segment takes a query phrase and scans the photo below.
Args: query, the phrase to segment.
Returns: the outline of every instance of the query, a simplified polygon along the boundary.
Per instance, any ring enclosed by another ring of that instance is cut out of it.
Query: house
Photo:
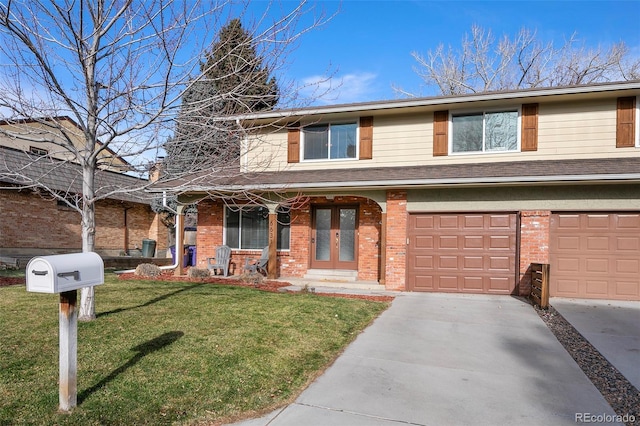
[[[250,133],[243,145],[241,168],[224,179],[201,176],[156,185],[156,191],[181,189],[180,201],[198,203],[197,264],[203,268],[217,245],[228,244],[238,267],[246,256],[257,256],[261,247],[270,246],[270,277],[318,276],[349,280],[377,281],[389,290],[528,295],[531,263],[550,263],[551,296],[640,300],[640,172],[639,111],[640,81],[626,82],[361,103],[264,112],[238,117]]]
[[[82,251],[81,214],[63,200],[52,197],[49,191],[56,191],[72,204],[76,202],[82,191],[82,168],[54,143],[65,138],[79,143],[80,129],[70,118],[62,117],[55,121],[61,127],[49,126],[47,120],[25,120],[18,122],[0,122],[0,257],[20,259],[22,263],[32,256]],[[167,229],[150,207],[151,198],[142,191],[132,192],[122,191],[128,188],[139,188],[148,183],[147,179],[141,179],[122,173],[130,169],[129,164],[109,150],[103,150],[96,175],[96,195],[105,198],[96,202],[96,227],[95,250],[104,257],[118,257],[124,254],[140,254],[144,238],[157,241],[157,253],[162,255],[166,251]],[[26,134],[40,142],[29,142],[22,140],[19,136]],[[129,263],[107,262],[116,265]]]

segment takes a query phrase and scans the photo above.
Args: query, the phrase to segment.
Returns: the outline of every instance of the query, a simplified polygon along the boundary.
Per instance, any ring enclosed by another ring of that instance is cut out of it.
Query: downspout
[[[182,236],[183,238],[183,233],[178,231],[181,229],[182,219],[181,209],[179,208],[180,212],[174,210],[169,207],[166,203],[166,191],[163,191],[163,205],[166,209],[175,214],[175,229],[176,237],[175,248],[176,246],[175,255],[175,259],[173,265],[163,266],[158,267],[162,270],[169,270],[177,268],[180,264],[179,262],[183,259],[183,255],[178,253],[178,247],[183,245]],[[135,272],[135,269],[126,270],[116,271],[114,273],[118,274],[125,273],[131,273]],[[125,214],[126,216],[126,209]]]

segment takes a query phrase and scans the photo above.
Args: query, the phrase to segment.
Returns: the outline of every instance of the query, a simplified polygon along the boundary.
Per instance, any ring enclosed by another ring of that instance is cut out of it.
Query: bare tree
[[[540,87],[550,87],[585,84],[609,81],[631,80],[640,78],[640,58],[632,56],[627,46],[622,42],[609,46],[590,48],[580,41],[575,33],[558,48],[551,42],[544,43],[538,39],[535,31],[523,28],[512,39],[506,35],[497,39],[491,31],[474,25],[470,34],[465,34],[460,50],[440,45],[425,56],[417,52],[411,53],[418,65],[415,70],[428,86],[437,88],[440,94],[448,95]],[[396,91],[405,95],[415,96],[397,87]]]
[[[248,20],[249,2],[181,0],[92,0],[82,1],[0,0],[0,57],[3,65],[0,71],[0,105],[5,125],[0,128],[5,137],[33,145],[44,144],[55,151],[48,154],[81,168],[81,194],[71,203],[68,195],[48,186],[46,180],[24,174],[25,167],[15,171],[14,187],[35,187],[67,202],[81,213],[83,251],[95,251],[95,203],[122,191],[129,193],[142,190],[149,181],[143,180],[125,188],[97,187],[95,178],[103,163],[128,165],[130,173],[145,174],[171,133],[180,102],[186,92],[208,72],[199,61],[211,52],[212,38],[230,19],[243,16]],[[261,55],[270,59],[267,68],[274,73],[287,63],[286,56],[295,46],[300,35],[324,23],[324,14],[313,15],[313,7],[302,1],[290,8],[275,10],[274,4],[259,2],[263,12],[251,21],[251,43],[269,54]],[[82,289],[79,319],[89,320],[95,317],[93,290]],[[222,99],[233,97],[239,87],[227,87],[206,101],[214,104]],[[281,101],[286,98],[286,85],[281,85]],[[207,173],[218,172],[213,163]],[[237,85],[248,84],[242,78]],[[67,126],[70,119],[76,126]]]

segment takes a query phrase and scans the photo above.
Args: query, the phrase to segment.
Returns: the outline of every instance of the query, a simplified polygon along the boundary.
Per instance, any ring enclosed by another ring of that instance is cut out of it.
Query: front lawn
[[[338,355],[349,342],[389,305],[382,302],[326,297],[310,294],[286,294],[265,292],[251,288],[192,282],[148,281],[121,281],[109,273],[105,285],[96,287],[96,321],[78,324],[78,406],[69,414],[58,413],[58,295],[27,293],[23,285],[0,288],[0,424],[83,425],[128,424],[193,424],[226,421],[268,411],[291,400]]]

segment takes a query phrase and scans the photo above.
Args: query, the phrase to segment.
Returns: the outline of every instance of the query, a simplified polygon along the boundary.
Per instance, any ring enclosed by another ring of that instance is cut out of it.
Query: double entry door
[[[313,210],[311,244],[311,269],[357,269],[357,239],[358,209],[354,206],[315,206]]]

